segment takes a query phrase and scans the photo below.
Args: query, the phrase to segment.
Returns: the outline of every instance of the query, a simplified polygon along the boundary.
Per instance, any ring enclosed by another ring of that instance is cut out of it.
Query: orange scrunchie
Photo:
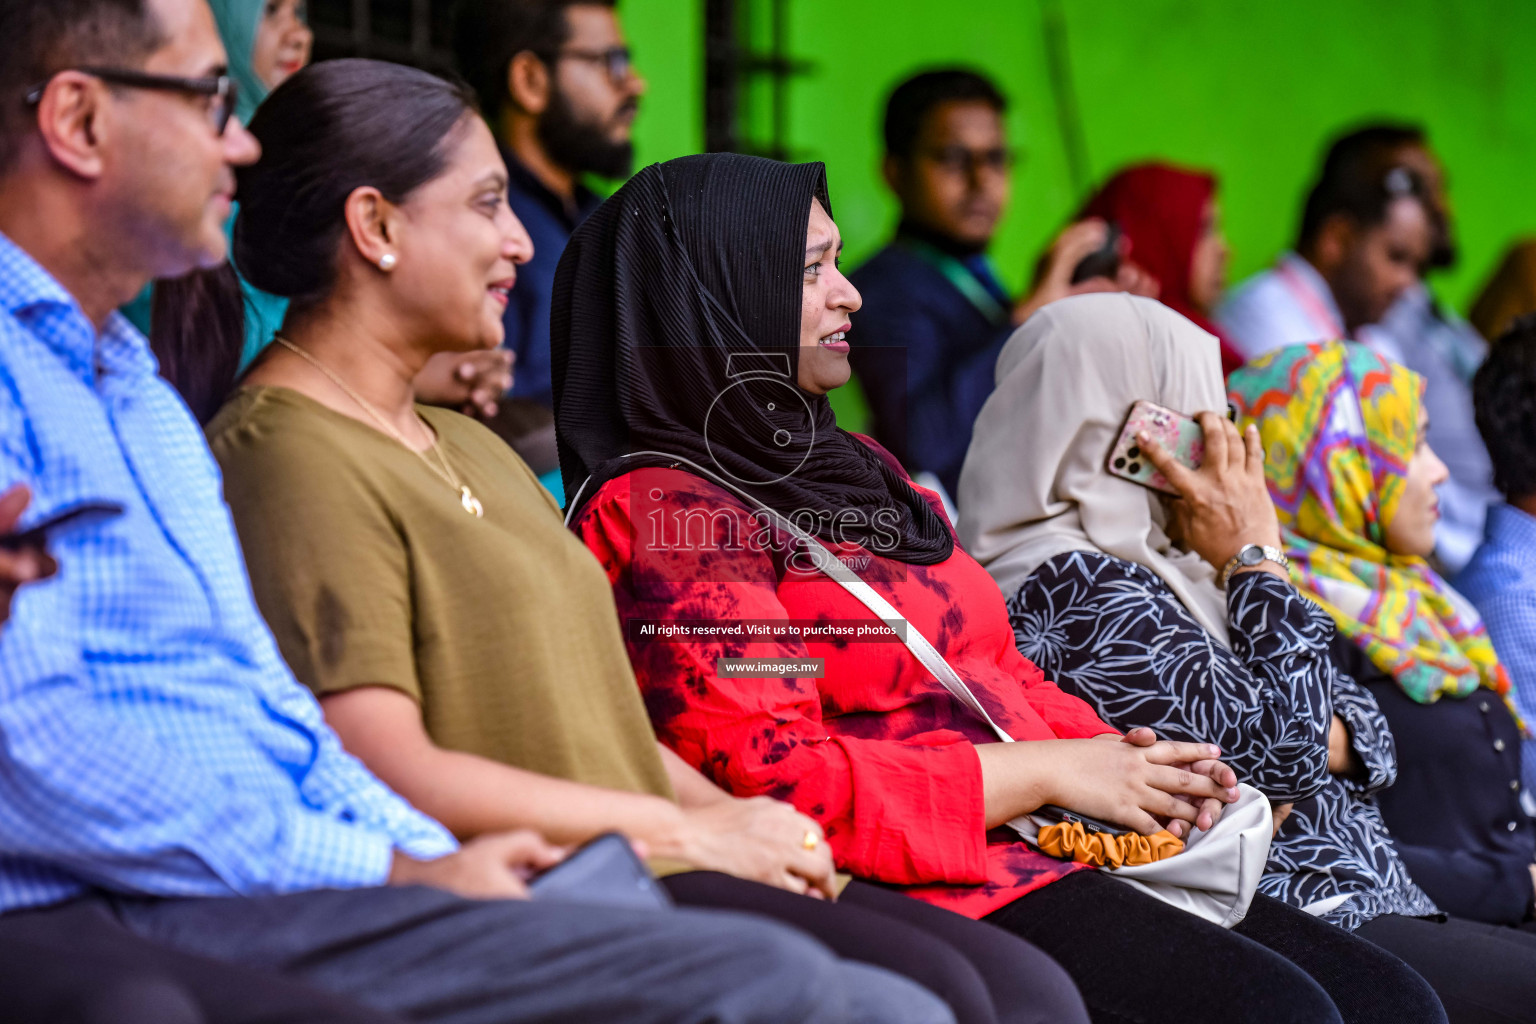
[[[1144,865],[1165,859],[1182,851],[1185,843],[1165,830],[1146,836],[1133,833],[1119,836],[1102,833],[1088,833],[1079,822],[1060,822],[1040,829],[1036,841],[1038,848],[1048,855],[1098,867],[1118,867]]]

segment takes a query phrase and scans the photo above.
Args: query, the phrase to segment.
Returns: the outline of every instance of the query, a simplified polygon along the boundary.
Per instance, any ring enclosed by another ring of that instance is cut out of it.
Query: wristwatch
[[[1275,563],[1284,569],[1289,569],[1289,561],[1280,549],[1270,546],[1250,543],[1244,546],[1225,564],[1221,578],[1221,587],[1225,589],[1231,577],[1238,569],[1255,567],[1267,560]]]

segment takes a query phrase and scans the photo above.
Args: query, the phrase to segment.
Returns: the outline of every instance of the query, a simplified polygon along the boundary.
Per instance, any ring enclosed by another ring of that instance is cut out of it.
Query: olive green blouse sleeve
[[[299,417],[263,416],[259,407],[243,416],[218,416],[209,427],[211,447],[224,473],[225,494],[242,544],[256,601],[294,675],[320,696],[367,685],[386,685],[421,699],[415,666],[410,560],[404,538],[382,496],[389,481],[380,479],[364,451],[359,458],[339,458],[337,448],[350,448],[356,437],[325,422],[296,422]]]

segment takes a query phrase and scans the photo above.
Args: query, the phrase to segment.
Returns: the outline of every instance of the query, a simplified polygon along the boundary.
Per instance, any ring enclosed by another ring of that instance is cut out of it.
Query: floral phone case
[[[1148,401],[1137,401],[1132,406],[1123,427],[1107,461],[1107,471],[1113,475],[1177,497],[1179,493],[1160,472],[1144,457],[1136,438],[1137,432],[1144,431],[1166,450],[1170,451],[1178,462],[1192,469],[1200,467],[1204,452],[1204,433],[1199,423],[1192,418]]]

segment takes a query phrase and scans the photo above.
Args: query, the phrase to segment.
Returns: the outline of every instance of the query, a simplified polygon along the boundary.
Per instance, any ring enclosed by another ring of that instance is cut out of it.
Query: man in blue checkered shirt
[[[932,996],[906,981],[839,960],[794,931],[738,914],[527,901],[523,878],[562,856],[533,832],[485,836],[461,848],[439,824],[413,809],[343,751],[309,692],[291,677],[255,607],[214,463],[191,414],[159,376],[146,340],[115,310],[149,281],[221,262],[236,167],[256,161],[259,147],[237,120],[220,39],[205,0],[7,0],[0,8],[0,491],[25,482],[35,495],[28,523],[88,500],[122,504],[123,516],[58,535],[59,576],[19,592],[0,649],[0,923],[96,907],[140,937],[235,965],[257,965],[414,1021],[467,1023],[558,1020],[796,1022],[953,1020]]]

